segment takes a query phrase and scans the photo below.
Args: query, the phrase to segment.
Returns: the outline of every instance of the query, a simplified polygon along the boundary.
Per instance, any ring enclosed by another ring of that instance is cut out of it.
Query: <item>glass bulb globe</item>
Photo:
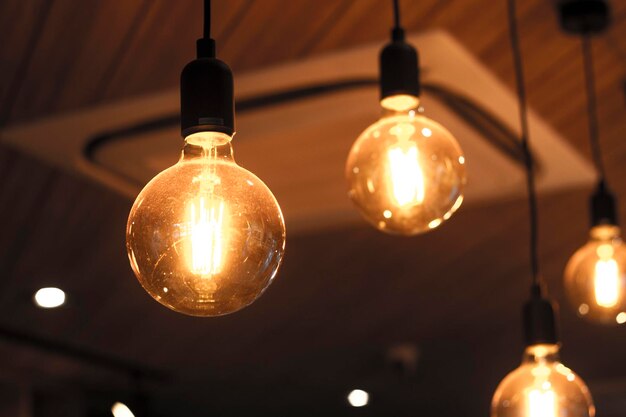
[[[527,347],[520,367],[510,373],[499,385],[492,400],[491,417],[592,417],[596,414],[592,399],[587,387],[581,378],[561,363],[558,356],[559,350],[558,345],[539,344]]]
[[[214,132],[203,132],[187,136],[180,161],[156,176],[139,194],[131,210],[127,225],[127,249],[132,268],[144,289],[157,301],[175,311],[194,316],[217,316],[234,312],[250,304],[262,294],[275,277],[283,256],[285,244],[285,225],[279,205],[267,186],[257,177],[234,162],[230,136]]]
[[[621,324],[626,323],[626,248],[620,236],[620,229],[613,225],[600,225],[592,228],[590,232],[590,240],[571,257],[565,269],[565,286],[568,299],[580,316],[593,322],[605,324]]]
[[[346,176],[349,186],[349,196],[367,221],[380,230],[392,234],[413,235],[433,229],[449,218],[462,204],[464,186],[466,182],[465,161],[461,148],[451,133],[438,123],[412,110],[397,111],[400,104],[413,105],[417,103],[399,98],[390,102],[394,110],[366,129],[355,142],[349,154],[346,166]]]

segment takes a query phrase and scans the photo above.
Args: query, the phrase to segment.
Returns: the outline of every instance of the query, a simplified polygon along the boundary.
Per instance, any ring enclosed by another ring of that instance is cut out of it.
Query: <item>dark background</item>
[[[496,384],[520,361],[522,351],[519,311],[528,287],[526,202],[503,202],[484,207],[464,208],[435,233],[408,240],[389,237],[363,227],[289,237],[284,265],[275,283],[261,299],[238,314],[217,319],[197,319],[174,314],[149,299],[133,277],[126,258],[123,232],[131,200],[4,147],[0,147],[0,329],[0,416],[41,417],[106,416],[113,400],[133,401],[140,390],[154,416],[408,416],[412,415],[485,416]],[[0,1],[0,121],[3,127],[119,99],[176,88],[181,67],[194,55],[194,42],[201,32],[201,2],[160,0],[4,0]],[[391,18],[390,3],[380,0],[214,0],[214,29],[220,56],[238,72],[387,38]],[[540,248],[543,273],[553,295],[560,303],[564,362],[588,382],[601,417],[623,417],[626,412],[626,339],[623,328],[598,328],[577,319],[562,297],[561,274],[568,257],[587,239],[587,190],[572,190],[540,199]],[[543,0],[519,0],[520,27],[531,106],[582,154],[588,156],[580,42],[559,32],[551,2]],[[402,0],[404,24],[411,31],[441,28],[450,32],[511,88],[513,76],[506,21],[506,2],[489,0]],[[601,132],[610,183],[618,195],[626,195],[626,124],[623,88],[626,60],[626,2],[614,1],[614,24],[594,45]],[[72,359],[16,342],[9,330],[43,338],[36,343],[56,341],[78,347],[80,351],[128,361],[141,375],[154,369],[158,377],[140,377],[112,366]],[[69,295],[68,305],[53,311],[38,310],[31,302],[32,291],[51,282],[61,282]],[[389,357],[389,349],[407,344],[418,353],[415,371],[405,375]],[[371,392],[370,407],[350,409],[344,396],[355,387]]]

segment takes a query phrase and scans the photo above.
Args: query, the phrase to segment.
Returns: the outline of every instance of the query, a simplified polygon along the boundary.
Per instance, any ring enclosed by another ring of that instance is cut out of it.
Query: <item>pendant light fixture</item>
[[[216,316],[231,313],[248,305],[261,295],[275,277],[283,256],[285,244],[285,225],[279,205],[268,187],[256,176],[235,163],[231,143],[235,130],[234,117],[233,76],[228,66],[215,57],[215,42],[210,36],[210,0],[204,0],[204,36],[197,41],[197,58],[185,67],[181,76],[181,129],[184,145],[179,162],[162,172],[149,182],[138,196],[131,210],[127,225],[127,250],[132,268],[141,285],[155,300],[177,312],[195,316]]]
[[[594,323],[613,325],[626,323],[626,246],[622,240],[617,215],[616,201],[607,184],[599,137],[593,67],[591,36],[605,30],[609,22],[609,8],[605,2],[598,0],[585,0],[578,2],[577,8],[572,8],[567,2],[561,3],[559,10],[560,21],[564,30],[581,36],[588,109],[589,138],[594,162],[599,178],[595,191],[590,199],[591,224],[589,241],[574,253],[567,265],[564,274],[566,293],[571,304],[580,316]]]
[[[595,411],[591,396],[584,382],[573,372],[562,364],[559,359],[560,344],[556,332],[555,312],[552,303],[542,294],[537,249],[537,210],[532,157],[529,148],[529,137],[523,71],[517,29],[515,0],[509,0],[509,21],[511,41],[514,58],[518,93],[521,130],[521,141],[526,163],[528,196],[530,217],[530,250],[532,281],[530,298],[523,308],[524,337],[526,346],[521,365],[504,378],[497,388],[492,400],[491,417],[594,417]]]
[[[395,24],[391,32],[391,42],[384,47],[380,55],[380,103],[384,111],[381,119],[366,129],[354,143],[348,157],[345,171],[349,187],[349,196],[366,220],[379,230],[390,234],[413,235],[434,229],[450,217],[462,204],[464,186],[466,182],[465,158],[459,144],[449,131],[436,122],[421,114],[418,108],[420,89],[417,51],[405,41],[404,31],[400,24],[400,13],[398,0],[393,0]]]

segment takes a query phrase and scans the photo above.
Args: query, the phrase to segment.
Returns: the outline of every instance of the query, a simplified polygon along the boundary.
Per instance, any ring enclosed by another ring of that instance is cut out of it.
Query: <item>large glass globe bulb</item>
[[[131,210],[127,226],[127,249],[133,271],[144,288],[155,300],[175,311],[194,316],[217,316],[234,312],[250,304],[262,294],[275,277],[283,256],[285,244],[285,225],[279,205],[267,186],[257,177],[234,162],[229,135],[212,132],[202,132],[187,137],[181,159],[178,163],[157,175],[139,194]]]
[[[593,322],[604,324],[626,324],[626,248],[620,236],[620,229],[613,225],[600,225],[592,228],[590,232],[590,240],[571,257],[565,269],[565,283],[566,293],[570,302],[580,316]]]
[[[355,142],[349,154],[346,166],[346,175],[349,186],[349,196],[366,220],[381,231],[392,234],[413,235],[433,229],[449,218],[462,205],[464,185],[466,181],[465,158],[459,145],[451,133],[438,123],[414,111],[415,110],[391,112],[366,129]]]
[[[581,378],[561,363],[558,356],[559,349],[558,345],[539,344],[527,347],[521,366],[510,373],[499,385],[492,400],[491,417],[591,417],[595,416],[595,410],[589,390]]]

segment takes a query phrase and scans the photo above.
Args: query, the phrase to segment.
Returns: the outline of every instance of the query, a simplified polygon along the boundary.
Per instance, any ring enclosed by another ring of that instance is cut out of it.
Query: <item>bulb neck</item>
[[[590,240],[598,242],[612,242],[616,240],[621,240],[621,230],[618,226],[612,225],[598,225],[600,226],[595,226],[590,229]]]
[[[382,99],[380,102],[383,114],[383,117],[389,116],[406,115],[415,115],[418,111],[420,103],[419,97],[403,94],[395,95]]]
[[[233,148],[231,143],[232,137],[226,134],[217,132],[197,132],[186,137],[181,158],[183,162],[203,160],[234,162]]]
[[[527,346],[524,352],[522,362],[525,363],[552,363],[560,361],[559,352],[560,348],[558,344],[534,344],[536,345]]]

